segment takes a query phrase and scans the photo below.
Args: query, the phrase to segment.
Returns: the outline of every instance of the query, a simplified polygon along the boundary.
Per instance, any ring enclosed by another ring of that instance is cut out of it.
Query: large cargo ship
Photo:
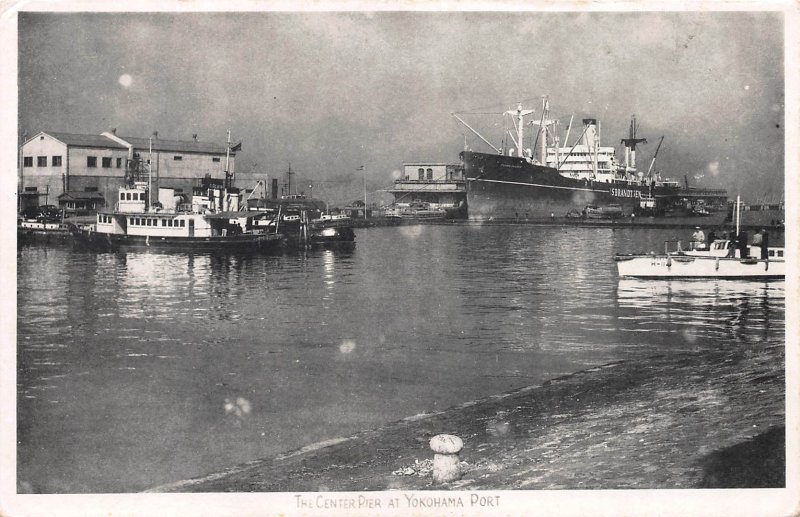
[[[680,209],[691,211],[696,204],[724,209],[727,197],[725,190],[706,190],[706,196],[697,197],[694,190],[676,180],[665,178],[653,171],[654,158],[647,172],[637,170],[635,160],[636,146],[646,140],[636,136],[636,119],[631,122],[629,137],[620,141],[625,147],[625,163],[617,163],[614,147],[600,146],[599,127],[596,119],[583,119],[583,132],[572,146],[561,146],[549,116],[549,106],[545,99],[540,119],[529,122],[524,119],[535,111],[519,107],[506,113],[513,122],[514,131],[509,131],[512,147],[495,147],[455,114],[456,118],[494,149],[496,153],[484,153],[465,150],[460,156],[464,171],[469,218],[481,220],[544,220],[576,217],[580,218],[617,217],[636,215],[667,215]],[[524,126],[536,124],[540,127],[533,149],[524,149]]]

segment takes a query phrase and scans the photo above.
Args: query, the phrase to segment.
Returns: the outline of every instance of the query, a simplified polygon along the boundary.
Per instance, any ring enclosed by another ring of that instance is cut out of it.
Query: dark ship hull
[[[577,214],[585,214],[588,206],[614,213],[618,206],[626,216],[637,212],[640,208],[642,199],[651,196],[655,198],[657,207],[667,205],[679,195],[680,188],[676,186],[657,185],[621,180],[607,183],[563,177],[555,168],[533,164],[522,157],[464,151],[461,155],[467,186],[467,206],[470,219],[499,220],[548,220],[556,218],[573,217]]]
[[[227,251],[264,250],[274,248],[280,245],[282,241],[282,236],[270,233],[230,235],[226,236],[202,237],[181,237],[117,234],[100,233],[72,225],[70,231],[75,243],[83,248],[105,251],[132,248],[160,250],[193,251]]]

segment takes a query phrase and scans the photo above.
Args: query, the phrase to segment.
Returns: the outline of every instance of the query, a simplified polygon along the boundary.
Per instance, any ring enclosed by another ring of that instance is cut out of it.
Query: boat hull
[[[633,256],[616,256],[615,260],[620,278],[667,279],[675,278],[686,279],[714,278],[719,279],[750,279],[754,280],[769,279],[785,279],[785,261],[781,259],[764,260],[753,258],[737,258],[678,255],[635,255]]]
[[[279,234],[242,234],[230,236],[202,237],[183,237],[149,236],[101,233],[73,227],[72,233],[78,243],[92,248],[107,249],[130,248],[178,250],[203,250],[207,251],[228,250],[253,250],[266,249],[279,246],[283,237]]]
[[[658,186],[651,189],[648,185],[627,182],[603,183],[564,177],[556,169],[532,164],[520,157],[489,154],[464,151],[461,155],[467,181],[467,206],[470,219],[544,220],[567,217],[569,213],[582,212],[588,205],[600,208],[618,205],[623,214],[629,215],[639,209],[641,200],[651,195],[656,199],[669,199],[677,194],[678,188]]]
[[[36,242],[52,243],[69,241],[70,235],[68,224],[50,223],[23,222],[17,226],[17,243],[20,244]]]

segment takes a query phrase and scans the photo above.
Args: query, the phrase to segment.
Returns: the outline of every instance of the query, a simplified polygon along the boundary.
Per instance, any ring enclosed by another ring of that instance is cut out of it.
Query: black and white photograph
[[[778,0],[761,2],[622,3],[426,3],[4,2],[2,7],[3,191],[7,238],[3,251],[1,515],[346,515],[793,515],[799,506],[797,461],[798,271],[798,5]]]

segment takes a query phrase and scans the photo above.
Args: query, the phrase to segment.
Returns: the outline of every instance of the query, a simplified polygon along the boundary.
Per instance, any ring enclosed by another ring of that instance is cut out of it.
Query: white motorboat
[[[785,260],[783,248],[769,247],[767,259],[761,259],[759,249],[759,256],[751,256],[749,245],[744,255],[738,250],[731,250],[733,243],[728,240],[715,240],[707,250],[677,250],[660,254],[653,253],[645,254],[618,255],[614,256],[620,278],[687,278],[756,279],[776,279],[785,278]]]

